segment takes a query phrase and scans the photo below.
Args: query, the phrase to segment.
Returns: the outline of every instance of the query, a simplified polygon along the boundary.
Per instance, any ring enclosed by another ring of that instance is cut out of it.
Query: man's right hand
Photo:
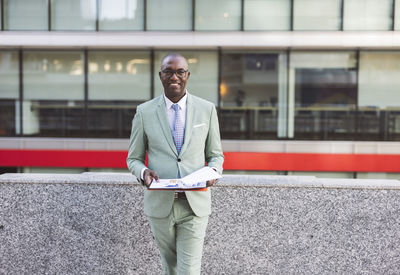
[[[149,169],[146,169],[143,173],[143,177],[144,183],[147,188],[149,188],[154,178],[157,182],[159,179],[157,172]]]

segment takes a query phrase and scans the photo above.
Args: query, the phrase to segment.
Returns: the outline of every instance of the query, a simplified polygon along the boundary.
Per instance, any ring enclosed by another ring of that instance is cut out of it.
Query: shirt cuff
[[[141,174],[140,178],[141,176],[141,180],[144,180],[144,171],[149,168],[145,167],[143,169],[142,167]]]

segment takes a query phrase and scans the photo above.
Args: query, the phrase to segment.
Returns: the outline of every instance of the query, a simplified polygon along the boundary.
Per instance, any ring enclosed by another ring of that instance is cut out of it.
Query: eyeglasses
[[[185,77],[187,72],[188,72],[188,70],[180,69],[176,70],[168,69],[164,69],[166,70],[161,70],[161,71],[166,77],[171,78],[175,73],[179,78],[183,78]]]

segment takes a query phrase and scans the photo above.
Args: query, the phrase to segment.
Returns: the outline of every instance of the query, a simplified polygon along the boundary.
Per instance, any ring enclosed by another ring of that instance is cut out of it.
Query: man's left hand
[[[216,180],[217,179],[215,179],[207,181],[206,186],[209,187],[213,186],[215,184]]]

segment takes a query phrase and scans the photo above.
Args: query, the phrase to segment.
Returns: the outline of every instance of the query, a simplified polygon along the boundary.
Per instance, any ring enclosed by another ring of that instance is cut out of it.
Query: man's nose
[[[171,75],[170,79],[178,79],[177,74],[177,72],[173,72],[172,77]]]

